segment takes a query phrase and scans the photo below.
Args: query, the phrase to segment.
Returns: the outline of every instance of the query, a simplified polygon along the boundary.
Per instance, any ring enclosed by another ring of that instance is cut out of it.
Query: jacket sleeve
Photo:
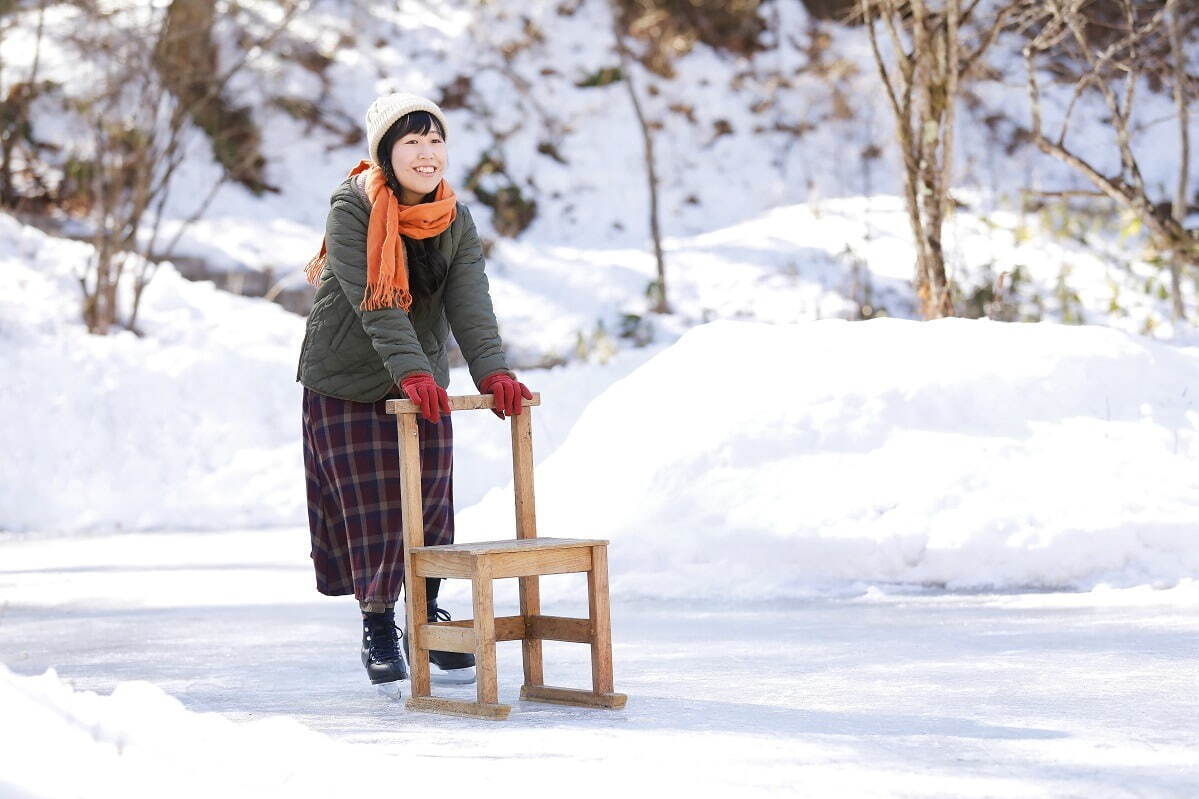
[[[369,213],[351,200],[342,198],[334,200],[327,218],[326,243],[328,265],[349,302],[357,314],[375,349],[381,357],[386,368],[397,384],[408,375],[417,372],[432,372],[428,359],[421,346],[407,311],[397,307],[365,311],[360,308],[364,297],[367,278],[366,247]]]
[[[486,376],[501,371],[513,374],[507,365],[490,296],[481,245],[472,217],[465,205],[459,205],[464,217],[464,229],[448,273],[444,295],[444,308],[452,331],[466,361],[476,388]]]

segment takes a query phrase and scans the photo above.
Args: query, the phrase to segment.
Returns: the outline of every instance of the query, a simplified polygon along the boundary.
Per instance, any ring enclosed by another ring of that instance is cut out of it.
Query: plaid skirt
[[[386,399],[406,397],[397,387],[375,403],[362,403],[326,396],[304,387],[302,403],[303,447],[311,544],[317,591],[330,596],[352,594],[360,601],[394,602],[398,598],[404,575],[403,523],[399,471],[400,456],[395,415],[386,414]],[[453,544],[454,522],[452,479],[452,429],[449,415],[442,414],[437,424],[418,416],[425,545]]]

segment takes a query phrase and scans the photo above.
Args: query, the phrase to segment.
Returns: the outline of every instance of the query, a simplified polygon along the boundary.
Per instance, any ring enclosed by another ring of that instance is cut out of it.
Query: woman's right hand
[[[436,383],[431,373],[419,372],[408,376],[401,381],[401,387],[411,400],[420,406],[421,414],[426,420],[437,424],[440,420],[439,409],[447,415],[452,411],[447,392]]]

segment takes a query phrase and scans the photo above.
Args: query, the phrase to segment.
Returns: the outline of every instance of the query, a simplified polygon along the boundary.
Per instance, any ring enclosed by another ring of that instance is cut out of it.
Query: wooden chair
[[[496,641],[522,640],[524,681],[520,693],[520,700],[618,709],[625,705],[627,696],[613,692],[606,539],[537,538],[533,493],[532,406],[540,405],[540,394],[535,392],[532,400],[522,399],[522,413],[510,417],[517,539],[425,547],[417,418],[420,406],[408,399],[389,399],[386,412],[396,414],[401,457],[401,486],[404,525],[407,634],[411,675],[411,693],[407,709],[501,720],[508,717],[511,707],[498,701],[495,647]],[[579,642],[591,645],[592,690],[545,686],[543,677],[542,640]],[[478,699],[472,702],[431,696],[428,651],[432,649],[475,654]],[[539,575],[587,572],[589,619],[547,616],[540,614]],[[472,585],[473,619],[428,623],[424,577],[470,579]],[[493,579],[519,577],[520,616],[493,616]],[[492,394],[450,396],[452,411],[492,409],[495,405]]]

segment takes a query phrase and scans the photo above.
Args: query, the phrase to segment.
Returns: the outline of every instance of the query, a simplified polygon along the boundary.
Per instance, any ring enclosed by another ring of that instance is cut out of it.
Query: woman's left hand
[[[495,401],[495,407],[491,410],[499,419],[505,419],[505,414],[512,415],[520,415],[522,406],[521,398],[532,399],[533,395],[529,388],[506,372],[499,372],[487,377],[479,384],[482,391],[493,394]]]

